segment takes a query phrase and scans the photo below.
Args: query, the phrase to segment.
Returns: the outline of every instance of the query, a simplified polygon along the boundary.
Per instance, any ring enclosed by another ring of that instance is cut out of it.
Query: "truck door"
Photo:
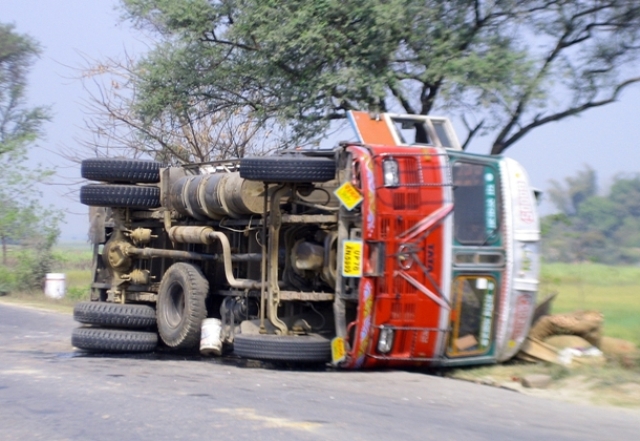
[[[502,233],[502,222],[500,214],[499,179],[498,167],[490,161],[480,161],[475,158],[462,155],[452,155],[453,200],[454,204],[453,223],[453,279],[451,291],[451,307],[449,336],[446,354],[449,359],[455,358],[458,364],[463,363],[462,357],[471,357],[476,363],[478,357],[492,358],[495,352],[495,322],[505,266],[505,254]]]

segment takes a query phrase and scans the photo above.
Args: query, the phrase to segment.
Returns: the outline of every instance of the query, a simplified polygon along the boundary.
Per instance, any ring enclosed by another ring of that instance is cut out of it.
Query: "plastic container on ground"
[[[200,352],[204,355],[212,355],[219,356],[222,352],[221,329],[222,321],[215,318],[209,318],[202,321],[200,347]]]
[[[44,291],[45,296],[51,298],[56,299],[60,299],[64,297],[66,293],[66,275],[63,273],[50,273],[46,274]]]

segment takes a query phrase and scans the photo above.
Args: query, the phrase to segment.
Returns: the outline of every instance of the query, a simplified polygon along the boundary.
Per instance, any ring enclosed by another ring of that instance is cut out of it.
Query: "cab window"
[[[454,233],[456,241],[462,245],[485,245],[494,243],[499,239],[498,222],[498,197],[497,174],[494,168],[489,165],[459,161],[453,165],[454,221]]]
[[[453,289],[453,306],[451,314],[451,334],[448,353],[454,356],[479,354],[487,352],[491,345],[493,313],[497,283],[493,277],[472,275],[474,276],[459,276],[454,280]]]

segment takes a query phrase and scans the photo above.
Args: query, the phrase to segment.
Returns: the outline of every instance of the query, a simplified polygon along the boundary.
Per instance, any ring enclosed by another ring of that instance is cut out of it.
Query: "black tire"
[[[90,352],[131,353],[153,352],[157,346],[158,338],[156,332],[146,332],[126,330],[117,330],[101,328],[81,327],[73,330],[72,335],[72,345],[79,349]]]
[[[110,328],[139,329],[143,329],[155,326],[156,322],[156,313],[154,307],[147,305],[110,303],[104,302],[79,302],[74,307],[74,319],[79,322],[84,324],[102,326]]]
[[[108,158],[92,158],[81,161],[81,176],[86,179],[97,181],[109,182],[134,183],[157,183],[160,179],[160,173],[161,163],[153,160],[130,159]]]
[[[125,208],[156,208],[160,206],[160,188],[152,186],[144,186],[109,184],[89,184],[80,188],[80,201],[83,205],[102,207]]]
[[[179,262],[174,264],[165,272],[158,290],[158,298],[156,303],[158,332],[164,344],[173,349],[192,349],[198,347],[200,341],[202,321],[208,316],[205,302],[210,285],[198,267],[187,263]]]
[[[283,156],[271,156],[267,157],[254,157],[241,159],[240,164],[240,176],[249,180],[268,182],[297,183],[324,182],[334,179],[336,171],[336,166],[333,159],[322,157],[313,157],[297,156],[293,157]]]
[[[318,335],[308,335],[294,336],[251,334],[236,334],[234,338],[234,353],[240,357],[268,361],[272,361],[296,363],[316,363],[327,362],[331,360],[331,347],[330,340]]]

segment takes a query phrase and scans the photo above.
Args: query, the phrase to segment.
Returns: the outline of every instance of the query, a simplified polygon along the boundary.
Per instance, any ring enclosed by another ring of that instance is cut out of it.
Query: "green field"
[[[10,295],[3,298],[7,301],[13,301],[30,303],[35,305],[54,306],[58,309],[68,309],[79,300],[85,300],[89,298],[91,279],[92,252],[90,245],[83,243],[57,245],[53,252],[53,261],[47,272],[65,274],[67,293],[64,299],[57,300],[45,298],[41,288],[30,289],[26,291],[15,287],[10,290]],[[4,271],[5,279],[11,280],[12,272],[16,271],[17,259],[15,255],[19,250],[14,247],[9,247],[9,266],[0,265],[0,271]],[[44,287],[44,279],[42,282]]]
[[[55,251],[55,262],[50,272],[55,272],[64,273],[66,276],[67,296],[68,300],[75,301],[88,299],[91,281],[91,272],[92,252],[90,244],[62,244]]]
[[[551,293],[557,292],[557,296],[553,303],[552,312],[557,313],[579,310],[596,310],[602,312],[604,316],[604,335],[630,340],[640,347],[640,267],[620,266],[609,266],[591,263],[573,264],[553,263],[555,264],[543,264],[542,269],[540,291],[540,299]]]

